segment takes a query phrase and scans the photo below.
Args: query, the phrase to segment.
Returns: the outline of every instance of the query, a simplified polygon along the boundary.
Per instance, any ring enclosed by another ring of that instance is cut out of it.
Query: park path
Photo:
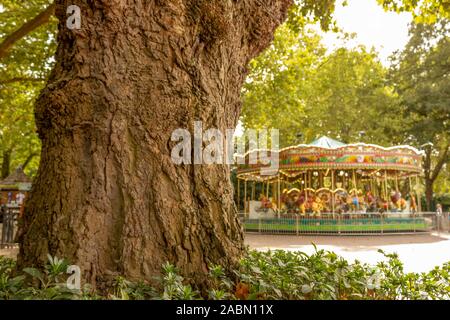
[[[18,253],[18,248],[13,248],[15,249],[0,249],[0,256],[5,256],[9,258],[13,258],[15,259]]]
[[[297,251],[302,251],[309,254],[314,253],[314,248],[311,243],[314,243],[319,249],[330,250],[343,257],[350,262],[356,260],[374,265],[379,261],[385,261],[384,257],[376,251],[381,248],[386,252],[391,253],[396,252],[404,263],[405,272],[425,272],[430,270],[437,266],[450,261],[450,235],[442,233],[440,234],[400,235],[370,236],[294,236],[272,235],[246,234],[245,239],[246,244],[251,248],[259,250],[272,250],[279,249]]]

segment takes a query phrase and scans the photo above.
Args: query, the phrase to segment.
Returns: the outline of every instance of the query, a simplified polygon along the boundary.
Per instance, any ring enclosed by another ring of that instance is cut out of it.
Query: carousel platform
[[[336,217],[331,214],[318,217],[289,217],[261,219],[252,219],[242,218],[241,220],[246,232],[254,232],[266,234],[307,234],[334,235],[338,234],[345,235],[389,234],[424,233],[430,232],[433,228],[433,218],[424,216],[402,216],[393,217],[374,215],[347,215]]]

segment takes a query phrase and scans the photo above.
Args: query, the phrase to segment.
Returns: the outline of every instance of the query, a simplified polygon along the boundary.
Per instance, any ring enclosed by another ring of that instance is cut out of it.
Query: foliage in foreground
[[[450,299],[450,262],[427,273],[405,273],[401,262],[396,254],[387,254],[380,251],[387,259],[374,266],[358,262],[350,263],[332,252],[317,250],[312,256],[301,252],[273,251],[266,252],[250,251],[241,261],[240,266],[230,278],[221,266],[210,266],[209,276],[211,284],[206,298],[211,300],[236,299],[289,299],[302,300],[325,299],[337,299],[341,300],[358,299]],[[116,278],[110,291],[102,295],[95,292],[86,284],[81,290],[69,290],[65,284],[68,261],[49,257],[49,262],[43,271],[32,268],[26,268],[19,274],[14,274],[15,266],[14,260],[0,256],[0,299],[107,299],[140,300],[146,299],[189,300],[205,298],[182,278],[173,265],[165,264],[162,273],[160,290],[141,282],[131,282],[121,277]]]

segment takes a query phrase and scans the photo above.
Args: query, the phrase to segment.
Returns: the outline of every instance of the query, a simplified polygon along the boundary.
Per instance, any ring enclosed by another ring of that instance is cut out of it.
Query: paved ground
[[[18,250],[17,248],[13,249],[0,249],[0,256],[5,256],[11,258],[15,258],[17,256]]]
[[[333,251],[350,261],[357,259],[362,262],[373,264],[385,258],[376,250],[381,249],[390,253],[395,252],[399,254],[400,258],[404,263],[405,271],[412,272],[430,271],[433,267],[450,261],[450,235],[442,233],[440,234],[403,235],[373,236],[293,236],[246,234],[245,241],[251,248],[260,250],[279,249],[301,251],[308,253],[313,253],[314,249],[311,243],[316,244],[318,248]]]

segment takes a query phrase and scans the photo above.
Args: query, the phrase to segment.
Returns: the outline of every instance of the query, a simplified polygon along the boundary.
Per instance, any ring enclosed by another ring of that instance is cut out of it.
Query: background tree
[[[49,7],[49,1],[2,1],[0,13],[0,41],[0,151],[1,174],[0,178],[5,178],[17,166],[22,165],[28,174],[34,175],[38,169],[40,150],[40,142],[36,134],[36,129],[34,121],[34,101],[42,88],[51,69],[54,51],[56,47],[54,34],[56,30],[55,19],[50,19],[51,13],[46,13],[45,17],[40,17],[36,22],[36,13]],[[25,26],[18,28],[24,21],[28,22]]]
[[[304,27],[299,31],[293,31],[288,25],[284,25],[277,32],[273,43],[268,50],[250,63],[250,72],[242,92],[243,107],[241,120],[245,128],[249,129],[276,128],[280,130],[280,142],[282,146],[286,146],[297,141],[297,133],[301,130],[305,130],[306,119],[311,115],[305,112],[309,102],[316,93],[313,86],[315,74],[323,60],[326,50],[319,40],[321,40],[317,33]]]
[[[387,69],[381,64],[375,51],[368,51],[365,47],[361,46],[353,49],[340,48],[328,55],[318,70],[314,83],[315,94],[308,104],[308,122],[304,125],[308,128],[309,136],[309,141],[320,135],[330,135],[346,143],[353,143],[358,141],[376,143],[383,145],[395,143],[396,133],[400,124],[396,112],[398,106],[397,97],[391,88],[386,86]]]
[[[30,87],[25,84],[16,83],[14,86],[0,87],[0,140],[1,164],[1,178],[4,179],[10,174],[10,171],[21,165],[25,171],[31,175],[37,171],[40,148],[40,143],[38,138],[35,133],[35,125],[33,111],[34,95],[38,93],[32,90],[39,90],[34,86]],[[31,92],[31,96],[27,94]]]
[[[260,56],[251,63],[251,70],[243,91],[244,106],[242,114],[242,121],[245,128],[257,128],[267,127],[280,129],[280,144],[284,147],[301,142],[298,138],[299,131],[303,134],[303,142],[311,141],[321,135],[329,135],[348,143],[362,140],[383,144],[401,141],[400,129],[403,124],[398,116],[398,97],[386,83],[387,70],[378,59],[376,52],[369,51],[362,46],[354,49],[340,48],[327,55],[318,34],[306,27],[299,35],[285,25],[277,32],[273,45]],[[366,132],[364,136],[359,135],[362,131]]]
[[[450,59],[450,24],[448,19],[441,19],[432,25],[426,24],[412,24],[410,31],[410,40],[404,51],[396,55],[392,73],[392,80],[401,98],[404,117],[410,119],[410,125],[405,128],[405,132],[408,136],[408,142],[424,149],[426,153],[424,164],[425,189],[427,209],[431,211],[434,185],[445,165],[449,163],[450,134]]]

